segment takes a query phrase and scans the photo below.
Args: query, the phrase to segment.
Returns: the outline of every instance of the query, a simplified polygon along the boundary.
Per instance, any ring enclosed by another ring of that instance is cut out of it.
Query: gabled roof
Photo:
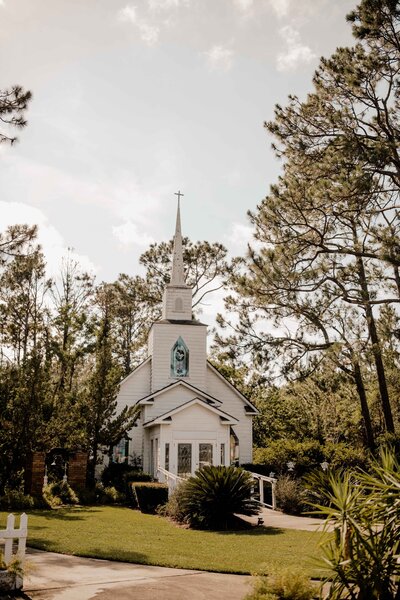
[[[152,358],[151,355],[144,360],[136,367],[125,377],[121,381],[119,385],[121,386],[122,385],[128,380],[137,372],[143,367],[146,365],[150,362],[151,362]]]
[[[246,404],[245,410],[247,415],[251,415],[260,414],[257,408],[230,382],[227,378],[222,375],[219,371],[211,362],[207,360],[207,367],[211,369],[225,384],[229,386],[231,390],[235,392],[238,397]]]
[[[216,398],[208,394],[202,390],[183,380],[177,380],[166,386],[156,391],[137,401],[136,404],[149,404],[153,402],[154,398],[166,392],[175,387],[181,386],[185,387],[191,391],[193,391],[201,396],[213,404],[222,404],[222,402]]]
[[[219,409],[205,402],[199,398],[194,398],[171,410],[143,424],[145,428],[155,425],[160,424],[169,425],[172,421],[172,417],[179,412],[188,408],[196,404],[201,406],[212,412],[217,415],[221,418],[222,424],[230,425],[234,425],[238,423],[238,419]]]

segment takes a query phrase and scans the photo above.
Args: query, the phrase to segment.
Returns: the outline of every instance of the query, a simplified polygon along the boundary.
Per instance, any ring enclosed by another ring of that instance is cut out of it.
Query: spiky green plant
[[[400,466],[394,452],[390,450],[383,450],[379,461],[374,462],[369,473],[363,471],[329,476],[329,487],[323,490],[327,506],[316,505],[317,511],[327,517],[326,524],[327,528],[333,528],[333,535],[323,544],[324,560],[332,575],[332,583],[329,597],[333,600],[398,600],[400,596]]]
[[[187,516],[187,521],[193,526],[206,529],[226,529],[234,524],[234,514],[253,515],[258,514],[259,508],[257,502],[251,499],[252,483],[252,478],[250,474],[242,469],[234,467],[214,466],[209,465],[197,470],[194,476],[189,478],[181,488],[181,506]]]

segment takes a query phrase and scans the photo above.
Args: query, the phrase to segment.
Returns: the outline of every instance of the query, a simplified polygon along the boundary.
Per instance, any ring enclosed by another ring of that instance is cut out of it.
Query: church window
[[[117,463],[128,462],[129,442],[128,438],[123,438],[115,447],[113,445],[111,461]]]
[[[200,443],[199,446],[199,468],[201,468],[205,466],[212,465],[213,461],[213,448],[211,443]]]
[[[175,300],[175,312],[183,312],[183,302],[181,297],[177,297]]]
[[[187,377],[189,374],[189,351],[182,338],[180,336],[175,343],[171,351],[171,377]]]
[[[165,467],[164,467],[166,471],[169,471],[170,464],[170,447],[169,443],[166,443],[165,446]]]
[[[186,477],[191,475],[192,469],[192,443],[178,443],[178,476],[182,477]]]
[[[221,443],[220,448],[220,465],[224,466],[225,464],[225,443]]]

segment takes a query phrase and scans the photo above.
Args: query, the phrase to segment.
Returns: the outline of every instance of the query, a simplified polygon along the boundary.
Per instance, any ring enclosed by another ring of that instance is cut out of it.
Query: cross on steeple
[[[180,197],[185,195],[179,191],[173,195],[177,195],[178,197],[178,202],[180,202]]]

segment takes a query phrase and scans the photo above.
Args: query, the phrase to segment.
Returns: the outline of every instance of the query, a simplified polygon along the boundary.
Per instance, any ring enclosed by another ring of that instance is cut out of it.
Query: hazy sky
[[[263,199],[280,170],[262,122],[272,117],[275,103],[283,103],[291,92],[303,97],[311,88],[311,77],[321,55],[330,55],[338,45],[352,44],[351,31],[344,17],[356,4],[348,0],[135,0],[0,0],[0,90],[15,83],[33,91],[34,97],[27,114],[29,124],[15,147],[0,147],[0,229],[13,222],[39,223],[41,240],[53,271],[67,246],[73,247],[85,266],[94,267],[99,280],[113,281],[119,272],[138,273],[138,257],[151,241],[169,240],[173,232],[177,189],[186,194],[182,202],[182,232],[193,240],[223,241],[234,253],[243,252],[249,233],[246,212]]]

